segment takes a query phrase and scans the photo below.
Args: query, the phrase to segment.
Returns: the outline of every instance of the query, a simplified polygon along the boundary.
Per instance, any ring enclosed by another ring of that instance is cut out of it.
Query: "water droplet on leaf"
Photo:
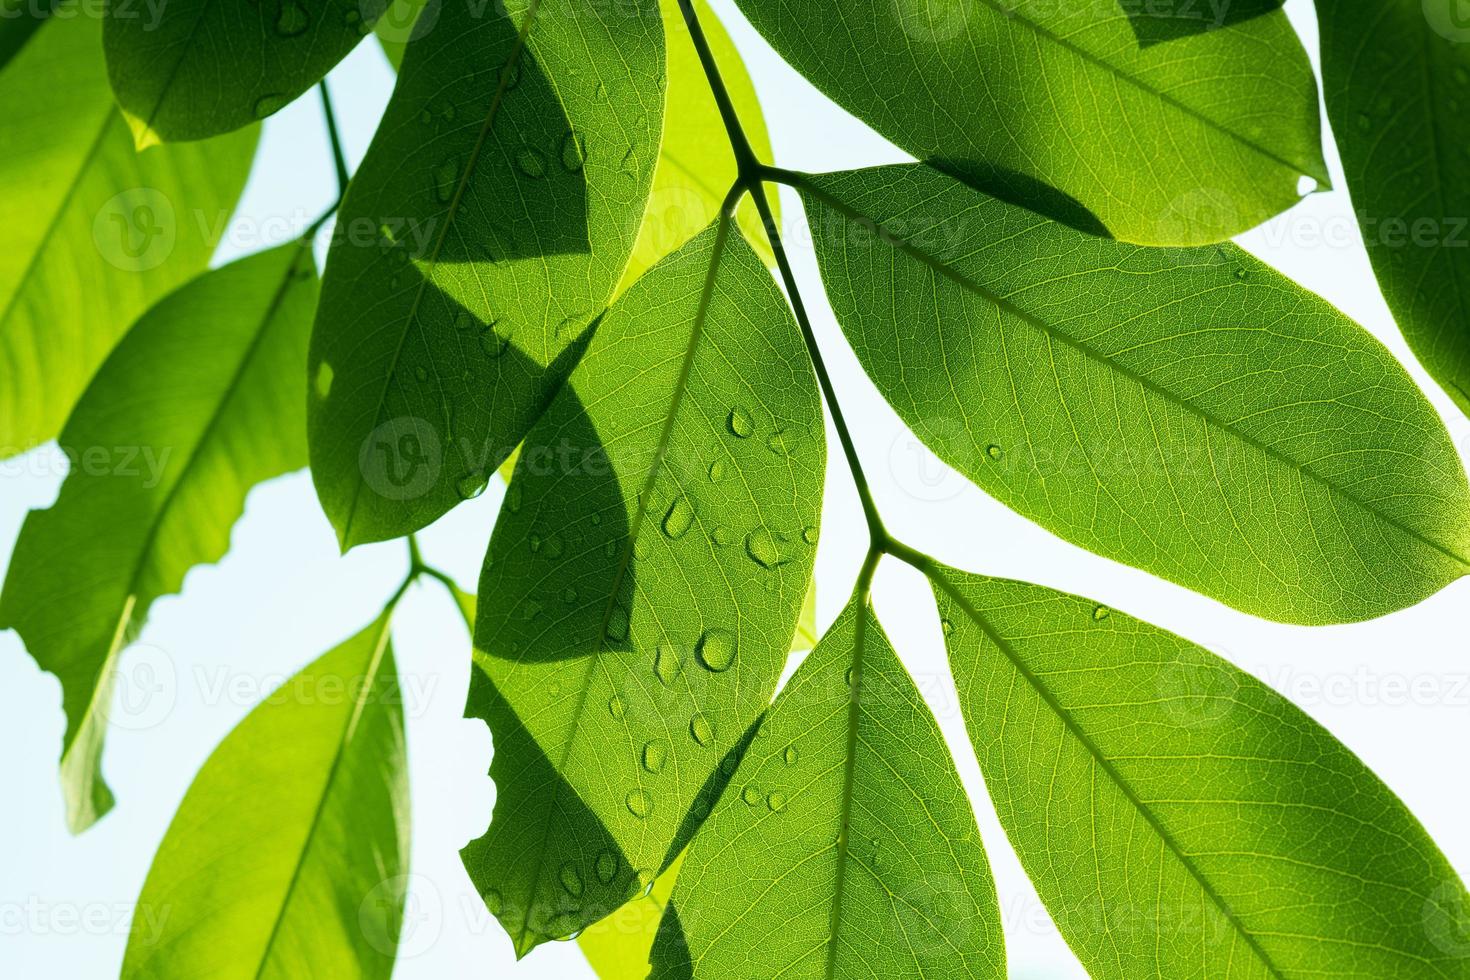
[[[748,438],[754,431],[754,424],[748,412],[739,406],[731,409],[728,415],[727,424],[730,432],[738,438]]]
[[[712,629],[705,632],[696,649],[696,655],[700,663],[708,670],[718,673],[729,669],[735,661],[737,652],[735,639],[732,633],[723,629]]]
[[[713,728],[706,716],[702,713],[695,713],[691,719],[689,729],[692,737],[700,746],[708,746],[713,740]]]
[[[650,741],[644,745],[642,753],[642,762],[645,769],[651,773],[659,773],[664,766],[667,756],[667,746],[660,741]]]
[[[693,499],[681,494],[671,503],[663,519],[662,526],[664,533],[671,539],[676,540],[684,535],[692,525],[695,515],[695,504]]]
[[[543,178],[547,172],[545,154],[537,148],[529,145],[524,145],[516,151],[515,156],[516,165],[521,172],[528,177],[535,179]]]
[[[653,803],[649,793],[640,789],[629,791],[625,798],[625,804],[630,813],[641,819],[646,818],[651,812]]]

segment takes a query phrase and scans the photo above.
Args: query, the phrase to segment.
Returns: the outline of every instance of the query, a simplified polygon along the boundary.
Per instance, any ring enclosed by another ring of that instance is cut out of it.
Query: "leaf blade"
[[[1006,976],[998,904],[974,816],[935,721],[869,610],[849,606],[775,700],[726,795],[694,842],[683,868],[653,956],[653,978],[672,977]]]
[[[1465,219],[1470,213],[1470,160],[1454,151],[1470,143],[1470,124],[1458,105],[1470,83],[1470,33],[1456,23],[1453,4],[1385,4],[1371,9],[1332,0],[1318,0],[1326,106],[1374,271],[1396,321],[1419,360],[1462,410],[1470,414],[1470,345],[1464,325],[1470,321],[1470,240]]]
[[[1462,977],[1470,968],[1452,924],[1466,897],[1463,885],[1413,815],[1351,752],[1294,706],[1252,677],[1187,641],[1088,600],[1029,585],[935,567],[930,568],[967,726],[1003,825],[1062,933],[1094,977],[1173,977],[1201,970],[1211,975],[1288,977],[1333,974],[1385,977],[1431,968],[1435,977]]]
[[[47,19],[0,75],[0,96],[10,108],[0,119],[0,139],[16,149],[0,158],[0,180],[29,190],[0,199],[0,218],[8,230],[10,246],[0,254],[0,354],[10,366],[8,383],[0,391],[0,456],[14,455],[54,438],[95,370],[123,333],[152,303],[205,268],[245,181],[258,137],[258,128],[192,146],[160,148],[136,155],[124,122],[114,108],[100,59],[100,23],[90,15]]]
[[[500,792],[488,833],[461,852],[467,869],[522,954],[549,937],[573,933],[633,898],[678,854],[723,781],[721,762],[735,752],[769,699],[793,639],[814,556],[801,531],[814,541],[824,452],[817,392],[790,310],[753,252],[721,222],[653,269],[607,312],[585,357],[528,439],[490,545],[479,589],[474,685],[467,714],[486,720],[498,747],[490,770]]]
[[[178,591],[189,568],[218,560],[228,550],[231,527],[253,485],[305,465],[303,365],[317,282],[308,247],[295,243],[255,255],[204,275],[167,298],[141,319],[99,370],[62,433],[62,444],[75,451],[79,470],[68,477],[53,508],[28,515],[15,548],[0,597],[0,624],[17,629],[36,663],[61,679],[67,724],[62,756],[62,776],[72,832],[84,830],[111,809],[112,797],[100,775],[100,758],[116,661],[141,628],[153,600]],[[98,450],[109,450],[105,466],[92,462]],[[112,447],[137,451],[113,460]],[[196,328],[207,317],[209,333]]]
[[[377,622],[307,666],[250,713],[212,753],[190,787],[154,859],[138,903],[139,910],[167,909],[173,912],[160,923],[134,921],[121,977],[156,980],[212,975],[246,978],[347,974],[384,980],[391,975],[403,912],[408,852],[408,790],[401,702],[385,613]],[[273,790],[262,799],[262,784]]]
[[[832,98],[909,152],[985,190],[1086,229],[1142,244],[1191,245],[1225,240],[1296,203],[1298,178],[1304,173],[1327,185],[1314,80],[1305,52],[1280,10],[1154,46],[1141,43],[1128,5],[1007,4],[996,0],[826,0],[799,6],[779,0],[739,0],[739,6],[783,56]]]
[[[628,259],[651,180],[661,125],[662,32],[653,0],[639,0],[631,10],[593,10],[579,16],[539,15],[540,0],[517,0],[504,15],[478,17],[459,3],[442,7],[435,27],[409,45],[392,102],[345,200],[338,227],[358,232],[338,237],[329,255],[309,370],[327,365],[337,380],[332,397],[313,400],[309,414],[313,478],[343,547],[410,534],[475,493],[520,441],[580,355],[590,321],[604,307]]]
[[[1009,507],[1069,540],[1268,619],[1315,624],[1365,619],[1413,604],[1464,574],[1470,547],[1470,489],[1443,424],[1387,350],[1340,313],[1232,245],[1190,250],[1147,249],[1089,236],[977,192],[920,164],[802,180],[828,296],[864,366],[903,419],[940,457]]]

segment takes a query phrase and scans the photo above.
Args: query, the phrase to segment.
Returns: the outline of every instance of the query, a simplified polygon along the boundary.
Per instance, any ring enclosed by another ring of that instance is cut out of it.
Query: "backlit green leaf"
[[[667,39],[668,83],[665,111],[665,131],[646,213],[619,291],[625,290],[650,267],[699,233],[717,217],[723,202],[737,175],[737,167],[725,128],[677,0],[659,0]],[[706,0],[694,0],[694,9],[753,150],[763,159],[770,159],[771,148],[759,100],[739,53]],[[767,265],[775,264],[753,201],[746,197],[737,213],[740,227]],[[767,197],[779,216],[778,195],[773,190]]]
[[[1142,244],[1188,245],[1224,240],[1295,204],[1302,174],[1326,185],[1315,82],[1305,52],[1283,13],[1276,11],[1229,24],[1233,10],[1259,4],[1189,4],[1192,15],[1229,25],[1152,44],[1139,35],[1143,4],[1028,0],[738,0],[741,8],[784,57],[831,97],[904,149],[992,193],[1083,227]]]
[[[0,198],[0,227],[5,228],[5,248],[0,250],[0,360],[7,368],[0,390],[0,457],[12,455],[54,438],[79,394],[119,337],[154,301],[205,267],[243,186],[253,156],[258,127],[193,146],[157,148],[137,155],[122,117],[114,108],[102,61],[100,22],[88,16],[51,17],[0,74],[0,182],[13,190]]]
[[[409,803],[401,698],[389,638],[388,613],[378,621],[296,674],[248,715],[213,752],[187,792],[154,859],[135,912],[121,980],[254,980],[317,977],[345,977],[386,980],[392,972],[408,887]]]
[[[488,833],[463,851],[466,868],[522,954],[550,937],[570,935],[638,895],[677,854],[708,808],[752,723],[767,706],[787,657],[812,570],[825,454],[819,399],[802,341],[781,294],[750,248],[721,221],[648,273],[601,320],[586,356],[528,437],[493,535],[479,587],[476,656],[468,712],[489,724],[496,749],[491,768],[499,792]]]
[[[1403,334],[1424,366],[1465,412],[1470,413],[1470,9],[1458,0],[1387,0],[1378,4],[1352,0],[1318,0],[1326,104],[1353,201],[1378,281]]]
[[[1470,898],[1443,855],[1400,801],[1346,747],[1268,687],[1194,644],[1091,601],[1033,586],[937,568],[935,586],[965,721],[1002,824],[1062,934],[1097,980],[1175,980],[1182,977],[1262,978],[1462,978],[1470,975],[1462,912]]]
[[[388,0],[257,0],[245,3],[210,0],[169,0],[154,4],[118,1],[109,4],[104,37],[108,74],[117,100],[140,149],[162,142],[199,139],[236,130],[277,112],[315,84],[366,35]]]
[[[409,45],[392,101],[344,203],[324,276],[321,308],[313,338],[310,370],[334,377],[330,391],[313,400],[309,413],[312,470],[319,496],[344,546],[411,533],[479,490],[539,416],[581,352],[590,322],[605,306],[626,265],[644,209],[657,155],[662,114],[663,42],[656,0],[570,8],[567,0],[515,0],[508,15],[455,2],[435,6],[435,26]]]
[[[140,629],[154,599],[179,591],[187,570],[225,555],[232,528],[253,485],[305,465],[305,393],[302,373],[317,285],[309,249],[297,243],[255,255],[203,275],[160,302],[125,336],[84,393],[59,440],[73,464],[54,507],[29,514],[16,545],[0,600],[0,626],[16,628],[37,663],[60,678],[67,721],[61,765],[69,822],[78,833],[110,810],[113,799],[98,770],[118,659]]]
[[[972,809],[933,717],[870,612],[849,607],[795,674],[771,708],[722,800],[690,849],[654,949],[652,978],[729,978],[940,977],[1005,978],[1006,972],[998,903]]]
[[[682,854],[656,881],[647,894],[621,907],[604,919],[590,926],[579,935],[578,944],[600,980],[647,980],[650,970],[650,955],[660,922],[669,903],[683,860]]]
[[[803,184],[819,260],[834,309],[866,369],[904,420],[937,454],[1003,503],[1069,540],[1267,618],[1309,624],[1366,619],[1414,604],[1465,573],[1470,547],[1470,487],[1443,424],[1403,370],[1377,341],[1327,304],[1232,245],[1193,249],[1148,249],[1087,235],[984,195],[921,164],[812,178]]]

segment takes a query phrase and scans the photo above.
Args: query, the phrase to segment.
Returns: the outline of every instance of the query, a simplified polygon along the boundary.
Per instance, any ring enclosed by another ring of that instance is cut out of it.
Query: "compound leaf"
[[[1190,245],[1224,240],[1295,204],[1302,174],[1327,184],[1315,83],[1304,49],[1281,11],[1268,12],[1218,29],[1147,45],[1138,35],[1140,21],[1125,11],[1142,5],[994,0],[739,0],[739,6],[785,58],[831,97],[904,149],[992,193],[1082,227],[1141,244]],[[1243,5],[1189,5],[1202,13]]]
[[[653,952],[653,978],[840,977],[1004,977],[1006,973],[998,903],[972,809],[935,721],[870,611],[850,606],[805,661],[772,706],[723,799],[691,846]]]
[[[0,197],[0,223],[6,230],[6,248],[0,251],[0,361],[6,365],[6,381],[0,388],[0,457],[12,455],[54,438],[83,388],[122,334],[147,307],[205,267],[246,180],[258,136],[258,126],[197,145],[164,147],[136,154],[124,120],[113,105],[101,58],[99,20],[83,15],[50,18],[0,73],[0,140],[8,149],[0,157],[0,183],[21,190]]]
[[[118,658],[140,629],[153,600],[179,590],[189,568],[219,559],[228,550],[230,531],[253,485],[305,465],[304,364],[317,283],[310,252],[304,244],[291,244],[246,258],[205,274],[166,298],[141,319],[111,354],[83,395],[60,438],[74,465],[53,508],[28,515],[13,553],[0,603],[0,626],[15,628],[40,666],[60,678],[67,723],[60,769],[72,831],[84,830],[109,810],[114,800],[98,769]]]
[[[1466,413],[1470,413],[1470,152],[1470,25],[1458,0],[1397,0],[1376,4],[1336,0],[1318,0],[1325,99],[1351,195],[1380,287],[1402,331],[1421,363]]]
[[[107,70],[113,90],[139,150],[163,142],[195,140],[239,129],[275,113],[323,78],[369,31],[388,0],[282,0],[278,2],[222,3],[212,0],[170,0],[155,7],[139,3],[109,3],[104,36]]]
[[[663,37],[655,0],[567,12],[530,0],[514,0],[505,14],[459,3],[429,6],[436,24],[409,44],[392,100],[344,203],[324,276],[322,301],[311,349],[311,370],[335,380],[309,407],[312,472],[321,501],[344,547],[414,532],[480,489],[545,408],[583,348],[589,323],[605,306],[629,259],[657,159],[662,115]]]
[[[1232,245],[1192,249],[1150,249],[1090,236],[975,191],[921,164],[810,178],[802,183],[823,275],[834,309],[866,369],[907,424],[941,457],[1005,504],[1070,541],[1187,586],[1247,612],[1278,620],[1312,624],[1365,619],[1411,605],[1464,574],[1470,549],[1470,489],[1445,427],[1406,373],[1378,342],[1329,305]]]
[[[499,793],[488,833],[463,850],[464,865],[522,954],[549,938],[572,934],[637,896],[680,851],[720,788],[748,731],[770,700],[793,640],[812,570],[825,452],[819,399],[805,349],[784,299],[751,249],[721,221],[653,269],[606,312],[583,359],[526,441],[493,535],[479,586],[476,662],[467,714],[487,721],[497,749],[490,768]]]
[[[1228,978],[1462,978],[1470,975],[1462,916],[1470,895],[1408,809],[1350,751],[1288,701],[1212,654],[1176,636],[1095,603],[1036,586],[932,568],[933,578],[965,721],[1001,822],[1059,929],[1093,977],[1104,980],[1206,976]]]
[[[228,980],[337,976],[387,980],[392,972],[408,886],[409,796],[401,700],[385,613],[379,620],[302,670],[253,710],[212,753],[187,792],[154,859],[139,900],[121,974],[123,980],[192,980],[203,975]]]

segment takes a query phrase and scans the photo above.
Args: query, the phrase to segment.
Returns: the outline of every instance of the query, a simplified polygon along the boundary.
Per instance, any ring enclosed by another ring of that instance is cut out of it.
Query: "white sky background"
[[[152,855],[193,775],[220,739],[275,685],[372,619],[403,576],[403,544],[370,545],[341,558],[306,475],[274,481],[253,493],[225,561],[189,574],[183,596],[157,602],[139,648],[128,652],[120,696],[141,695],[115,712],[127,725],[110,733],[103,768],[119,800],[116,810],[80,839],[67,835],[55,767],[63,730],[59,684],[34,666],[14,632],[0,638],[0,973],[8,977],[106,978],[118,975],[131,913]],[[1298,703],[1361,756],[1414,810],[1463,876],[1470,868],[1470,784],[1445,762],[1470,733],[1469,579],[1415,607],[1367,624],[1311,629],[1267,623],[1065,543],[1009,511],[948,470],[911,438],[862,373],[823,300],[815,261],[799,228],[787,228],[793,262],[878,501],[894,533],[952,566],[1032,581],[1090,597],[1188,637],[1247,669]],[[516,966],[509,942],[479,901],[457,858],[458,847],[484,830],[494,793],[487,776],[490,742],[482,725],[460,718],[470,669],[464,630],[441,588],[425,583],[409,595],[396,617],[395,644],[406,699],[413,808],[412,894],[397,978],[574,978],[592,976],[574,944],[548,944]],[[1059,980],[1086,976],[1058,936],[1004,841],[962,728],[929,591],[914,571],[888,562],[879,571],[875,599],[880,616],[938,718],[977,810],[1001,893],[1012,978]],[[1470,426],[1418,367],[1391,322],[1354,229],[1345,189],[1313,196],[1239,242],[1356,319],[1401,358],[1446,420],[1461,454],[1470,455]],[[765,107],[778,165],[801,170],[831,170],[905,160],[904,155],[828,101],[777,57],[726,0],[711,0],[745,56]],[[316,97],[313,92],[268,122],[254,174],[220,257],[231,258],[288,239],[325,207],[336,191]],[[828,625],[845,602],[865,546],[862,517],[834,438],[818,567],[820,625]],[[330,76],[352,164],[361,160],[393,80],[377,45],[367,42]],[[421,535],[427,557],[472,589],[504,487],[497,478],[481,498],[457,510]],[[27,510],[51,504],[64,474],[45,449],[0,465],[0,554],[8,555]],[[1316,26],[1309,0],[1289,0],[1287,10],[1316,59]],[[1336,187],[1345,186],[1331,139],[1325,147]],[[799,203],[783,190],[787,226],[800,221]]]

